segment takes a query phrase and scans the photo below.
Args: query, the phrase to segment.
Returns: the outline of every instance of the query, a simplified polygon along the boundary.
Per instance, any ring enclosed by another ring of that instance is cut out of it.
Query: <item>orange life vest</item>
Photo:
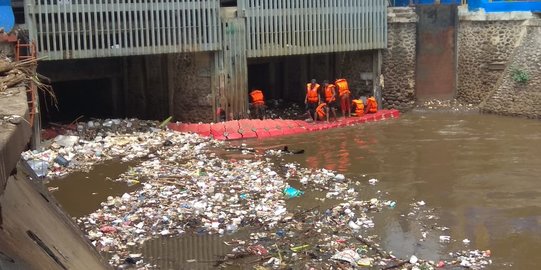
[[[341,97],[346,94],[350,94],[350,92],[348,84],[346,80],[344,79],[337,79],[335,83],[339,90],[339,96]]]
[[[362,100],[356,99],[354,100],[352,100],[352,102],[355,106],[355,114],[359,117],[363,116],[364,114],[364,104]]]
[[[325,89],[325,102],[329,103],[334,101],[336,100],[335,93],[335,86],[332,84],[328,84]]]
[[[376,99],[373,96],[367,99],[368,114],[369,113],[376,113],[378,109],[376,108],[378,107]]]
[[[307,101],[311,103],[314,103],[319,101],[318,92],[320,86],[319,84],[315,84],[315,85],[312,89],[311,87],[311,83],[308,83],[307,86]]]
[[[263,105],[265,104],[264,100],[264,96],[261,90],[255,90],[251,92],[250,95],[252,99],[253,104],[258,105]]]
[[[316,114],[317,112],[318,119],[323,120],[325,118],[326,114],[325,109],[326,103],[321,103],[316,109]]]

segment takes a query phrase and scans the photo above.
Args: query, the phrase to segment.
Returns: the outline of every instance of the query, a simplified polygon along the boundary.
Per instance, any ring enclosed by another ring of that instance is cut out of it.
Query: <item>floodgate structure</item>
[[[228,115],[242,116],[247,113],[249,89],[262,88],[267,99],[303,102],[306,83],[314,78],[318,81],[347,78],[354,96],[377,94],[386,109],[409,110],[419,100],[436,98],[449,99],[456,98],[486,112],[535,118],[541,118],[541,30],[536,1],[518,6],[516,10],[506,10],[514,1],[470,1],[466,7],[462,3],[376,0],[247,0],[228,1],[208,0],[90,0],[27,0],[13,2],[19,43],[16,57],[39,58],[38,71],[52,81],[60,111],[50,109],[50,100],[44,95],[29,95],[34,102],[39,98],[40,108],[2,112],[49,122],[70,122],[82,115],[91,118],[133,117],[162,120],[172,115],[175,121],[209,123],[217,120],[215,114],[217,107],[226,108]],[[0,178],[0,268],[47,269],[100,269],[106,265],[47,192],[24,181],[23,168],[15,169],[15,163],[30,138],[30,125],[24,123],[2,129]],[[9,105],[0,107],[27,106],[26,92],[0,101]],[[294,133],[302,125],[298,122],[279,122]],[[385,79],[384,86],[377,80],[382,73]],[[283,133],[285,129],[277,128],[271,132]],[[403,7],[388,7],[389,3]]]

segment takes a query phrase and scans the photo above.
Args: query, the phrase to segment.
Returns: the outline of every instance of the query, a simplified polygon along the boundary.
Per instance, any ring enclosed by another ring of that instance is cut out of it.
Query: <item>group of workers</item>
[[[336,80],[334,84],[330,83],[326,80],[324,81],[322,91],[320,86],[314,78],[306,86],[306,94],[305,101],[306,107],[311,118],[315,121],[321,121],[325,120],[329,122],[331,112],[336,120],[336,109],[338,106],[338,101],[339,99],[341,112],[343,117],[351,117],[351,113],[353,109],[355,115],[359,117],[367,113],[377,113],[377,100],[372,96],[366,100],[366,105],[361,97],[351,100],[351,92],[347,80],[342,78]]]
[[[334,84],[325,80],[323,84],[323,89],[314,78],[306,86],[306,95],[304,100],[308,114],[313,121],[325,121],[329,122],[331,112],[335,120],[337,119],[336,110],[339,104],[343,117],[351,117],[353,111],[356,116],[360,117],[367,113],[377,113],[377,101],[373,96],[366,99],[366,105],[361,97],[352,100],[348,83],[346,79],[341,78],[336,80]],[[257,118],[264,119],[265,109],[265,102],[262,90],[258,89],[253,89],[250,93],[251,103]]]

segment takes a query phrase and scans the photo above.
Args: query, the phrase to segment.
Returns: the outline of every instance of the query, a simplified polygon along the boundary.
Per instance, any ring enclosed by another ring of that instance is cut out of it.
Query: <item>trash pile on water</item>
[[[94,164],[112,159],[119,159],[126,161],[152,157],[156,152],[172,143],[183,144],[182,154],[196,155],[200,153],[201,149],[209,144],[216,145],[220,143],[192,134],[182,134],[171,131],[165,131],[156,127],[158,123],[147,121],[115,119],[111,120],[93,121],[76,125],[78,131],[68,131],[63,135],[58,135],[51,140],[49,146],[42,150],[25,151],[22,156],[30,165],[38,177],[46,177],[50,178],[63,176],[72,171],[88,171]]]
[[[232,265],[240,258],[251,256],[259,258],[252,261],[256,269],[358,269],[362,268],[379,269],[428,269],[445,268],[458,269],[462,268],[481,269],[491,264],[490,251],[464,251],[448,254],[447,258],[436,261],[423,260],[412,255],[408,258],[400,258],[385,250],[378,243],[378,236],[373,234],[374,223],[372,219],[374,213],[394,208],[391,204],[396,202],[375,198],[361,200],[356,196],[352,196],[330,208],[322,208],[318,206],[311,209],[303,209],[292,211],[282,220],[272,227],[264,227],[251,234],[249,240],[230,244],[234,245],[232,252],[222,257],[217,266]],[[319,170],[309,176],[322,175],[324,179],[333,172]],[[297,168],[289,163],[289,169],[295,167],[296,171],[307,172],[311,170]],[[422,208],[426,204],[418,202],[414,204]],[[424,212],[423,208],[414,211]]]
[[[379,185],[380,180],[372,178],[363,183],[331,170],[302,168],[298,163],[275,164],[276,157],[288,152],[277,150],[254,155],[242,160],[224,159],[211,150],[225,144],[198,135],[173,132],[147,125],[147,130],[135,129],[126,134],[127,122],[120,120],[118,130],[102,129],[93,135],[88,135],[88,125],[79,132],[57,136],[46,150],[25,152],[23,156],[42,176],[55,177],[77,170],[86,170],[96,163],[109,159],[136,160],[141,162],[114,180],[140,186],[137,190],[115,197],[109,196],[98,211],[77,219],[78,224],[98,250],[109,254],[110,264],[118,266],[128,263],[140,269],[153,268],[152,263],[139,252],[145,241],[155,238],[199,234],[235,235],[239,230],[250,235],[230,243],[232,251],[216,260],[216,267],[235,264],[238,259],[249,258],[255,269],[278,269],[284,267],[310,269],[356,269],[364,267],[382,269],[484,268],[491,263],[489,251],[470,250],[451,253],[437,262],[424,260],[413,255],[407,258],[398,258],[378,244],[379,236],[374,234],[374,228],[378,226],[373,218],[376,213],[395,209],[397,202],[384,198],[384,192],[379,192],[373,197],[361,197],[361,188]],[[446,228],[438,225],[435,210],[429,208],[423,200],[409,204],[409,212],[402,217],[421,224],[421,242],[429,235],[438,237],[443,245],[451,241]],[[321,203],[309,209],[287,207],[288,200],[302,200],[308,192],[317,192],[315,199]],[[470,241],[464,238],[463,242],[466,246]],[[101,127],[108,121],[99,121]]]
[[[277,118],[286,119],[293,119],[295,120],[300,119],[304,119],[306,112],[301,106],[297,103],[288,102],[283,100],[268,100],[266,103],[266,109],[265,113],[267,119],[279,119]]]

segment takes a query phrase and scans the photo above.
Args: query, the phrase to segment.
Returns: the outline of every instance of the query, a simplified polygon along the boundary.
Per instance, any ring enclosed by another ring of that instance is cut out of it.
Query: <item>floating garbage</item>
[[[34,163],[33,170],[42,171],[41,175],[53,178],[75,171],[89,170],[94,164],[112,159],[135,160],[139,162],[114,180],[135,186],[133,191],[117,196],[109,196],[94,213],[76,219],[77,223],[100,252],[110,253],[110,264],[116,267],[134,267],[140,269],[150,269],[154,266],[142,256],[141,247],[148,240],[160,237],[177,237],[206,234],[231,235],[239,238],[226,243],[233,249],[217,261],[216,267],[220,267],[238,258],[256,256],[254,269],[289,267],[293,269],[344,269],[364,267],[382,269],[403,263],[407,269],[429,269],[442,265],[446,267],[462,265],[474,268],[482,268],[490,264],[490,251],[462,251],[453,253],[437,262],[432,262],[415,257],[397,258],[378,245],[378,236],[372,235],[376,224],[375,213],[395,208],[396,202],[384,197],[384,192],[368,196],[360,194],[367,182],[352,183],[344,175],[332,170],[304,168],[297,164],[274,164],[276,156],[259,156],[255,153],[243,160],[223,159],[211,150],[224,147],[224,143],[193,135],[158,129],[159,123],[127,119],[108,119],[79,123],[81,128],[75,126],[43,151],[26,151],[22,157]],[[305,192],[288,185],[299,182],[303,190],[316,191],[322,204],[312,209],[292,208],[286,204],[286,199],[302,196]],[[411,211],[403,218],[426,223],[437,219],[437,215],[422,200],[411,204]],[[426,227],[443,232],[446,228],[435,225]],[[368,184],[377,184],[377,179],[369,179]],[[425,239],[429,229],[420,232]],[[185,262],[198,262],[191,258]],[[57,158],[63,157],[68,163]]]
[[[304,194],[304,192],[296,189],[292,187],[286,187],[284,190],[284,194],[285,194],[287,198],[293,198],[298,197]]]
[[[36,159],[31,159],[33,160],[28,160],[27,162],[31,168],[35,173],[37,177],[43,177],[47,176],[48,172],[48,168],[49,166],[47,161],[40,160]]]
[[[358,262],[361,261],[361,257],[360,256],[355,250],[347,249],[337,253],[330,258],[333,260],[342,261],[350,263],[352,265],[357,265]]]

